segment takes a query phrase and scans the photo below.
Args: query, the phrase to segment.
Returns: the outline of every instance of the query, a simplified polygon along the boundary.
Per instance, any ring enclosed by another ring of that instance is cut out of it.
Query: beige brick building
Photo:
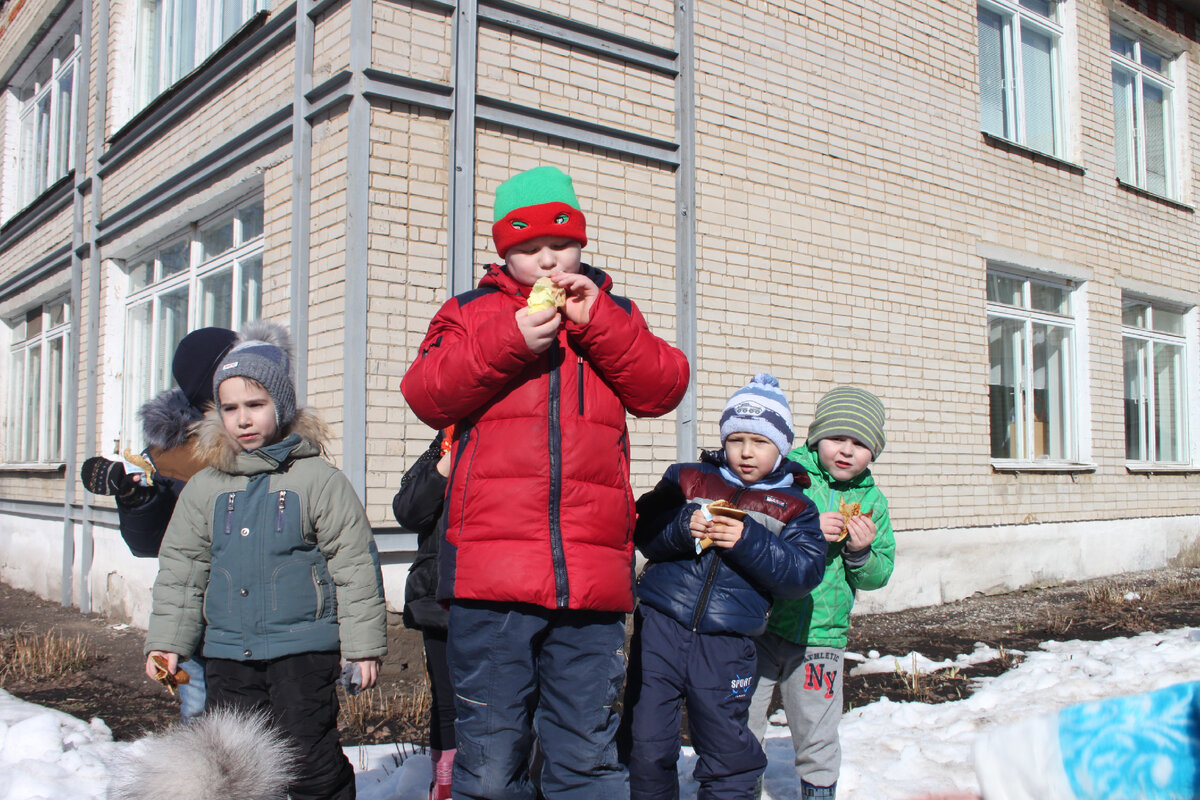
[[[1192,0],[979,0],[975,3],[543,2],[412,0],[9,0],[0,6],[0,412],[0,579],[67,602],[142,619],[155,563],[131,558],[120,540],[110,499],[84,493],[76,477],[83,458],[140,446],[136,407],[170,385],[169,354],[186,330],[265,316],[288,324],[300,344],[300,394],[333,425],[335,459],[362,495],[384,548],[393,607],[414,542],[390,517],[390,496],[431,433],[405,408],[398,386],[432,315],[448,292],[469,288],[492,253],[489,235],[494,188],[513,172],[546,162],[571,173],[589,221],[587,261],[609,271],[657,332],[685,349],[693,366],[692,392],[670,417],[632,422],[634,491],[648,490],[666,465],[717,443],[717,416],[728,394],[760,369],[781,377],[802,436],[817,398],[842,382],[870,387],[888,406],[888,446],[874,471],[891,499],[899,546],[894,584],[861,600],[863,609],[926,604],[986,591],[1200,560],[1200,226],[1195,213],[1200,146],[1200,4]]]

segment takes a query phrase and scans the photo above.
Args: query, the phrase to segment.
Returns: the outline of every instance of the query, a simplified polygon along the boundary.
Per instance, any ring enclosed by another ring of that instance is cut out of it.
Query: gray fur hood
[[[147,401],[138,411],[138,416],[142,423],[147,447],[169,450],[184,444],[191,432],[191,428],[203,418],[205,412],[191,405],[185,393],[180,388],[173,388]]]

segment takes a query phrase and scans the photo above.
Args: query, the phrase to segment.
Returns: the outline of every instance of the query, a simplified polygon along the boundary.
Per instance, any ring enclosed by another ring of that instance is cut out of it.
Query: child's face
[[[581,249],[579,242],[554,236],[542,236],[514,246],[506,252],[505,261],[510,275],[519,283],[531,286],[538,278],[559,272],[568,273],[579,273]]]
[[[780,454],[778,448],[765,436],[747,432],[734,432],[727,437],[724,444],[724,450],[728,467],[746,483],[754,483],[764,478],[773,471]]]
[[[833,479],[840,481],[848,480],[862,473],[872,461],[872,450],[851,437],[840,436],[821,439],[817,444],[817,453],[820,463]]]
[[[227,433],[247,452],[275,442],[278,435],[275,406],[268,392],[262,386],[242,378],[235,377],[222,382],[218,389],[218,405],[223,425]]]

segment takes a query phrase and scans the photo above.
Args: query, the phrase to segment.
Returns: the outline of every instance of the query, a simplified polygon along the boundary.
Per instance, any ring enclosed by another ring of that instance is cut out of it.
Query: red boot
[[[451,800],[451,782],[454,758],[456,753],[456,749],[444,750],[431,750],[430,754],[433,770],[433,781],[430,787],[429,800]]]

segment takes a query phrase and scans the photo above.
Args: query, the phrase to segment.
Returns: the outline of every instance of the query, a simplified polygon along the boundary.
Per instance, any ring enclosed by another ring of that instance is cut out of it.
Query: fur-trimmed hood
[[[146,446],[163,450],[170,450],[183,444],[189,437],[191,428],[203,418],[203,410],[192,406],[185,393],[180,388],[171,388],[148,401],[138,410],[138,417],[142,421]]]
[[[238,457],[244,453],[241,447],[226,431],[221,420],[219,410],[215,407],[209,409],[202,420],[194,425],[193,430],[196,436],[196,456],[206,465],[226,473],[235,474],[239,472],[237,465]],[[321,454],[325,454],[330,435],[329,427],[316,413],[306,409],[298,409],[293,421],[280,431],[280,440],[294,433],[315,447]]]

